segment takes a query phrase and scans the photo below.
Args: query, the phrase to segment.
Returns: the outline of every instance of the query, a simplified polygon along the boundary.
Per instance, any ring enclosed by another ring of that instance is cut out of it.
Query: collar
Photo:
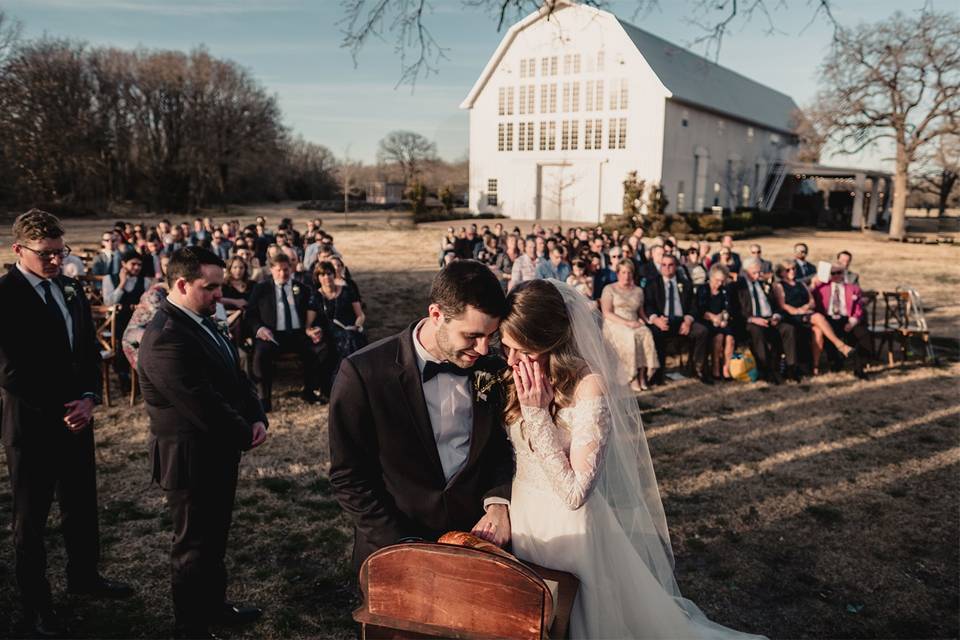
[[[178,309],[184,313],[189,317],[202,326],[204,318],[198,314],[187,308],[175,302],[168,297],[166,300],[170,304]]]
[[[419,334],[422,327],[427,321],[426,317],[419,321],[414,328],[412,334],[414,351],[417,361],[418,369],[421,375],[427,361],[439,363],[442,362],[431,354],[423,345],[420,339]]]
[[[291,285],[292,279],[282,284],[275,281],[276,280],[271,280],[275,287],[284,289],[289,285]]]
[[[17,268],[33,288],[36,289],[40,286],[42,282],[47,282],[54,283],[53,279],[40,278],[21,265],[19,261],[15,264]]]
[[[676,276],[670,278],[664,277],[662,277],[663,281],[665,285],[671,283],[669,282],[673,282],[676,286],[677,280]]]

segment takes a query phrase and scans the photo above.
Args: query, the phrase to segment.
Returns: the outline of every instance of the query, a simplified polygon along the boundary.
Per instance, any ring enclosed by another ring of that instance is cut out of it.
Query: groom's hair
[[[441,270],[433,280],[430,298],[431,303],[439,306],[445,317],[449,319],[456,318],[463,314],[467,306],[475,307],[487,315],[499,318],[505,316],[506,308],[505,296],[499,281],[487,265],[475,260],[458,260],[451,263]]]
[[[183,276],[189,283],[202,278],[202,266],[207,265],[213,265],[225,268],[225,263],[217,255],[206,249],[195,246],[190,246],[178,250],[173,253],[168,264],[167,275],[168,285],[172,290],[177,279]]]

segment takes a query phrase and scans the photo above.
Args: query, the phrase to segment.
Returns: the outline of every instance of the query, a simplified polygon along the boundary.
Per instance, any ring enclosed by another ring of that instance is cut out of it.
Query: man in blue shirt
[[[561,246],[557,244],[550,252],[550,257],[549,261],[540,261],[537,267],[537,278],[542,279],[547,279],[552,278],[565,283],[571,272],[571,267],[565,260],[565,249]]]

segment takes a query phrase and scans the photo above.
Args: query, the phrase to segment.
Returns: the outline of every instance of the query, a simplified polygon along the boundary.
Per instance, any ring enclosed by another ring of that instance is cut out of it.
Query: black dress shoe
[[[714,385],[714,379],[712,375],[708,373],[702,373],[698,376],[702,384],[709,385]]]
[[[32,628],[37,637],[44,638],[55,638],[62,637],[65,633],[65,628],[54,611],[51,609],[34,615],[33,620]]]
[[[263,613],[262,609],[252,606],[247,606],[231,603],[224,603],[219,617],[217,622],[226,625],[240,625],[253,623],[261,618]]]
[[[125,598],[133,595],[134,591],[128,584],[110,580],[98,575],[93,580],[81,582],[68,582],[67,592],[76,595],[86,595],[94,597]]]

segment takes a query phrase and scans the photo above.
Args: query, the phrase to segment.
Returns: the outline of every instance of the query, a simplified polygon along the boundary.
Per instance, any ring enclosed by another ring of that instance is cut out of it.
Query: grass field
[[[940,365],[875,370],[869,382],[831,373],[797,386],[771,387],[764,383],[706,387],[685,379],[639,397],[670,526],[681,590],[717,622],[777,638],[849,637],[942,638],[958,637],[960,449],[959,363],[949,357]],[[295,376],[290,372],[275,407],[268,443],[244,457],[228,556],[231,599],[263,605],[267,614],[259,625],[227,634],[239,638],[352,638],[351,609],[357,605],[348,586],[351,528],[333,498],[327,478],[328,462],[326,408],[305,406],[295,396]],[[97,411],[98,462],[104,574],[134,583],[138,595],[120,603],[92,602],[63,594],[64,551],[54,507],[47,542],[56,603],[81,637],[157,637],[167,635],[171,621],[167,557],[170,525],[159,489],[150,486],[146,451],[147,423],[142,403],[132,408],[119,403]],[[375,338],[400,330],[424,311],[442,224],[411,230],[387,230],[376,220],[361,219],[352,226],[328,224],[367,301],[370,335]],[[960,247],[889,244],[855,234],[796,231],[758,240],[770,260],[786,254],[796,239],[808,241],[814,261],[849,248],[865,288],[888,289],[905,282],[917,286],[929,307],[928,318],[936,335],[955,339],[960,331]],[[0,475],[0,612],[16,611],[9,524],[11,496],[4,463]],[[68,240],[74,247],[93,244],[106,221],[70,221]],[[15,615],[0,616],[0,636],[18,635]],[[7,227],[0,232],[3,262],[9,261]]]

